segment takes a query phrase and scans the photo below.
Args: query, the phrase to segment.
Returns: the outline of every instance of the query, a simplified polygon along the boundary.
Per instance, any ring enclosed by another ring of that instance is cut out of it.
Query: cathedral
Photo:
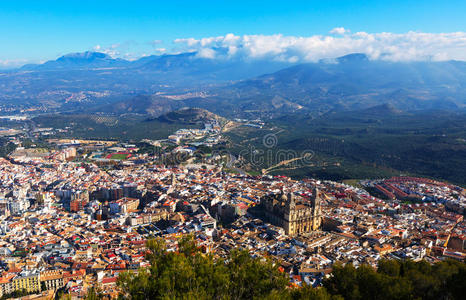
[[[321,226],[321,210],[320,208],[321,196],[319,191],[316,187],[310,200],[300,198],[295,200],[296,196],[292,193],[269,194],[261,198],[261,204],[266,220],[275,225],[283,228],[286,234],[292,236],[316,230]]]

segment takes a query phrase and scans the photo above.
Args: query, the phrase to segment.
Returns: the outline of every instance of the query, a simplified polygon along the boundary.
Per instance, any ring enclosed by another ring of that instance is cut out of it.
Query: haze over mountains
[[[269,117],[298,112],[318,114],[334,111],[357,110],[384,104],[389,104],[400,111],[432,109],[457,110],[466,107],[466,62],[458,61],[432,62],[394,62],[369,60],[364,54],[352,54],[338,58],[324,60],[314,63],[294,65],[284,62],[257,60],[225,60],[201,58],[195,52],[173,55],[149,56],[133,61],[113,58],[103,53],[93,52],[67,54],[55,60],[38,65],[26,65],[21,68],[0,72],[0,101],[4,104],[23,108],[40,107],[48,111],[83,111],[119,114],[131,112],[156,116],[183,107],[201,107],[224,116],[242,116],[255,115]]]
[[[99,104],[113,102],[130,95],[149,94],[160,92],[175,91],[221,82],[225,82],[247,78],[278,70],[289,65],[281,62],[257,61],[239,61],[213,60],[197,57],[195,53],[184,53],[176,55],[149,56],[133,61],[112,58],[104,53],[90,52],[84,52],[65,55],[53,61],[49,61],[39,65],[26,65],[18,69],[0,72],[0,99],[3,103],[21,105],[25,107],[37,105],[41,105],[53,109],[68,109],[83,103],[92,103]]]
[[[324,112],[336,110],[350,110],[361,109],[381,104],[388,103],[401,110],[442,109],[453,109],[465,107],[466,101],[466,63],[457,61],[439,62],[411,62],[401,63],[381,61],[370,61],[364,54],[353,54],[338,58],[332,62],[323,62],[297,65],[273,73],[237,83],[226,88],[224,94],[244,106],[244,109],[260,109],[267,105],[270,111],[278,110],[294,112],[298,110],[316,112]]]

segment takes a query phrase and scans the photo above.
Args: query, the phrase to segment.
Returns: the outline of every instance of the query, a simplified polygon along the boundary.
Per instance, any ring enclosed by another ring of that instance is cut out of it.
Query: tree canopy
[[[148,252],[146,257],[150,263],[150,267],[136,272],[126,272],[120,275],[118,282],[122,292],[120,297],[134,299],[290,299],[462,299],[465,293],[466,271],[465,263],[454,261],[444,261],[432,265],[424,261],[418,262],[409,261],[381,260],[377,270],[367,265],[356,268],[350,263],[344,265],[336,264],[330,277],[323,281],[323,287],[314,288],[305,284],[300,288],[291,288],[288,275],[279,271],[279,266],[272,261],[258,257],[254,258],[245,250],[234,250],[224,259],[219,258],[215,259],[212,255],[203,253],[197,246],[192,236],[186,236],[180,239],[177,251],[169,251],[161,238],[147,241]]]
[[[335,265],[331,277],[324,281],[324,286],[331,295],[340,295],[347,299],[463,299],[466,292],[466,264],[461,262],[449,260],[431,264],[425,261],[414,262],[409,260],[402,261],[392,260],[380,260],[377,270],[365,264],[356,269],[352,264],[340,265]]]

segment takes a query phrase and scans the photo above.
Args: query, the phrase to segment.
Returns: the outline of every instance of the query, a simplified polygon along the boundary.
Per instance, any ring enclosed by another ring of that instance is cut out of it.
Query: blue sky
[[[427,33],[448,33],[466,30],[466,1],[408,1],[263,1],[175,1],[82,1],[65,0],[61,1],[15,1],[0,1],[0,59],[4,65],[53,59],[62,54],[93,49],[104,49],[110,53],[113,49],[117,56],[135,56],[157,53],[157,49],[167,52],[183,50],[187,47],[172,43],[175,39],[192,38],[199,39],[209,37],[224,36],[230,32],[238,36],[249,35],[266,35],[301,36],[328,35],[330,30],[336,27],[344,27],[354,33],[359,32],[376,33],[387,32],[395,34],[402,34],[411,31]],[[154,45],[155,40],[162,41]]]

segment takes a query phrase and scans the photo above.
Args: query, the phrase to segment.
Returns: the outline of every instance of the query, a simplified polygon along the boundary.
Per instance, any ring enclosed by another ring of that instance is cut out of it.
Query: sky
[[[0,67],[12,67],[28,63],[36,63],[56,58],[67,53],[80,52],[91,50],[104,52],[116,57],[134,59],[145,55],[197,51],[202,57],[223,58],[239,57],[245,59],[265,58],[294,61],[310,61],[357,51],[367,53],[372,59],[383,58],[394,60],[436,60],[455,59],[466,60],[466,0],[434,1],[430,0],[340,1],[242,1],[199,1],[138,1],[97,1],[75,0],[51,1],[43,0],[24,1],[0,1]]]

